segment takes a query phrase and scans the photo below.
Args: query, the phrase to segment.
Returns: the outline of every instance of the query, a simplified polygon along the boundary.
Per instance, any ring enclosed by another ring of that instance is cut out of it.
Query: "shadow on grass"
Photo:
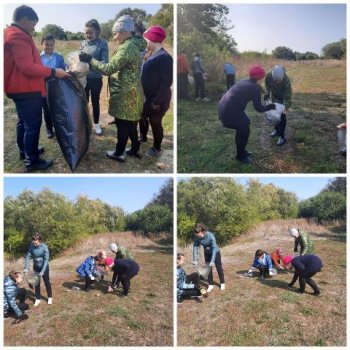
[[[85,284],[85,280],[82,279],[82,280],[71,281],[65,282],[61,285],[69,290],[73,290],[73,287],[76,287],[80,289],[76,291],[84,291]],[[97,281],[95,281],[92,286],[92,291],[98,291],[104,294],[107,294],[107,289],[110,283],[104,280]]]
[[[343,232],[334,232],[334,234],[325,233],[317,234],[317,237],[324,238],[328,240],[330,240],[342,242],[346,242],[346,231],[341,231]]]
[[[288,288],[288,282],[274,279],[265,279],[261,280],[261,283],[272,288],[278,288],[286,290],[290,290]]]

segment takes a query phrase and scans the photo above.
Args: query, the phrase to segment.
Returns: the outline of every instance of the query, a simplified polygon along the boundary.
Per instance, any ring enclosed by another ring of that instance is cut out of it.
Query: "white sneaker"
[[[38,305],[42,302],[41,301],[40,299],[36,299],[34,305],[34,307],[40,306]]]
[[[95,133],[98,135],[101,135],[102,134],[102,130],[100,126],[100,124],[96,124],[94,125],[95,129]]]
[[[52,305],[52,297],[50,298],[48,298],[48,305]]]
[[[225,290],[225,285],[223,282],[221,285],[221,291]]]
[[[209,102],[210,100],[209,99],[205,97],[205,98],[202,99],[202,101]]]
[[[274,137],[277,136],[277,132],[275,129],[270,135],[270,137]]]
[[[207,292],[211,292],[213,290],[214,286],[213,285],[209,285],[207,289]]]

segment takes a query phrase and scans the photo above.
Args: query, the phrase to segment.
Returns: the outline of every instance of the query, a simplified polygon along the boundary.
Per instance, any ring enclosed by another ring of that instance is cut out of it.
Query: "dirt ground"
[[[226,291],[220,291],[216,270],[214,268],[214,281],[216,285],[208,298],[200,300],[187,300],[178,306],[178,346],[346,346],[346,231],[344,227],[325,227],[309,223],[303,220],[268,221],[260,225],[250,232],[236,239],[232,243],[220,249],[226,282]],[[287,233],[288,227],[299,227],[310,232],[315,246],[315,253],[324,261],[324,268],[314,278],[321,291],[321,297],[313,297],[311,288],[307,286],[305,295],[301,295],[286,287],[294,275],[283,271],[276,276],[260,281],[257,277],[250,278],[242,276],[251,266],[255,252],[259,248],[269,252],[279,247],[283,249],[285,255],[293,255],[293,240]],[[193,272],[192,263],[192,246],[180,247],[178,251],[185,251],[187,262],[186,273]]]
[[[21,324],[13,325],[11,320],[5,321],[4,330],[4,346],[171,346],[173,342],[173,253],[169,238],[155,241],[128,233],[111,233],[93,236],[67,251],[56,259],[50,261],[50,277],[53,289],[53,303],[50,307],[46,302],[46,292],[43,283],[41,287],[43,298],[39,307],[33,308],[34,295],[33,290],[29,290],[29,319]],[[84,281],[78,280],[75,270],[87,256],[94,254],[99,248],[108,249],[108,243],[115,241],[129,248],[140,266],[140,273],[131,280],[131,288],[128,298],[120,298],[121,289],[110,294],[106,292],[107,284],[113,276],[110,272],[106,279],[95,285],[89,293],[79,290],[73,290],[72,287],[83,287]],[[17,267],[23,270],[23,259],[16,261],[5,261],[5,272]],[[156,289],[155,281],[163,287]]]

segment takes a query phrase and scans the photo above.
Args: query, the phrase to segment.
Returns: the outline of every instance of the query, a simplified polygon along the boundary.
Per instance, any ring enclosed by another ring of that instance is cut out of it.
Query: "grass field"
[[[124,164],[108,159],[105,154],[107,150],[114,150],[116,142],[117,130],[115,125],[108,125],[113,119],[108,113],[107,77],[104,77],[104,84],[102,89],[100,102],[101,108],[100,123],[103,130],[103,135],[97,136],[92,131],[89,150],[81,162],[76,171],[78,173],[169,173],[173,172],[173,105],[169,110],[164,117],[163,124],[165,133],[164,137],[162,154],[158,157],[149,157],[143,156],[141,160],[129,156]],[[16,144],[16,125],[17,117],[14,103],[9,99],[4,97],[4,171],[7,173],[20,173],[25,171],[23,163],[19,158],[18,148]],[[45,124],[43,119],[40,138],[40,145],[45,146],[45,153],[42,158],[54,160],[54,165],[43,173],[71,173],[69,167],[66,163],[56,139],[47,139]],[[56,50],[64,56],[68,53],[79,49],[79,41],[63,42],[57,41]],[[153,139],[151,129],[149,129],[148,142],[141,145],[141,155],[153,145]],[[110,43],[110,55],[116,48],[116,43]],[[92,119],[91,102],[90,104],[90,114]],[[170,48],[167,49],[171,52]],[[129,147],[130,143],[126,146]]]
[[[263,223],[248,233],[234,240],[231,244],[220,249],[226,282],[226,291],[221,291],[217,285],[207,298],[200,301],[188,300],[178,306],[178,346],[346,346],[346,227],[325,227],[308,223],[301,219],[299,220],[271,221]],[[262,282],[256,278],[247,278],[242,275],[250,267],[256,250],[260,248],[269,252],[280,246],[286,254],[293,254],[293,240],[287,233],[288,227],[301,227],[310,232],[315,245],[315,253],[324,261],[324,268],[314,278],[321,291],[321,297],[315,297],[311,295],[312,290],[307,285],[305,294],[301,295],[292,290],[287,290],[287,285],[292,279],[292,273],[281,273]],[[185,268],[189,273],[193,270],[190,265],[192,248],[188,247],[179,247],[179,251],[185,251],[188,264]],[[214,268],[214,283],[218,282],[218,277]]]
[[[180,100],[178,104],[178,171],[184,173],[346,173],[346,162],[344,157],[338,154],[338,145],[336,133],[336,126],[346,120],[346,68],[345,61],[331,61],[281,62],[270,60],[262,63],[267,71],[277,63],[284,65],[291,80],[293,92],[291,109],[288,113],[286,133],[287,143],[280,147],[276,145],[277,138],[271,139],[269,135],[273,129],[268,125],[263,116],[255,111],[250,103],[246,111],[251,120],[251,131],[247,149],[253,153],[253,162],[248,165],[242,165],[235,160],[236,150],[234,139],[235,131],[222,127],[218,119],[218,102],[225,91],[226,85],[224,81],[218,83],[208,82],[206,89],[211,102],[197,102],[193,99],[186,101]],[[252,62],[246,62],[238,60],[236,64],[238,69],[238,80],[246,77],[245,73]]]
[[[172,237],[165,236],[157,240],[152,240],[134,235],[128,232],[102,234],[93,236],[67,251],[56,259],[50,261],[50,277],[53,289],[53,303],[50,307],[46,302],[46,293],[44,285],[41,286],[43,299],[39,307],[33,308],[34,295],[30,289],[30,308],[28,320],[18,325],[12,325],[10,320],[5,322],[4,331],[4,346],[173,346],[173,260]],[[81,291],[71,290],[73,286],[83,287],[84,282],[77,279],[75,270],[86,257],[95,253],[98,248],[106,248],[111,241],[116,241],[131,249],[134,259],[140,264],[140,273],[131,280],[131,288],[128,298],[121,298],[119,292],[106,293],[107,283],[112,277],[111,272],[105,281],[101,281],[88,293]],[[16,261],[5,261],[5,271],[12,269],[23,270],[23,259]]]

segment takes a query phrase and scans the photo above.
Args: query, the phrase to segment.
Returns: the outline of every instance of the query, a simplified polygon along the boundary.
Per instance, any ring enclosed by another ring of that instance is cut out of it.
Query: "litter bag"
[[[68,65],[68,71],[74,73],[75,75],[79,80],[82,86],[85,88],[87,80],[86,77],[88,75],[89,71],[89,64],[85,62],[81,62],[79,58],[80,51],[75,51],[70,53],[69,53],[66,60]]]
[[[91,132],[91,123],[89,115],[87,99],[83,88],[75,75],[71,73],[71,76],[63,79],[51,78],[46,81],[46,87],[48,104],[52,120],[60,147],[67,162],[73,173],[75,171],[79,163],[87,151],[89,146],[89,140]]]
[[[339,148],[339,152],[344,153],[346,152],[346,129],[344,125],[345,124],[342,124],[338,125],[337,133]]]
[[[284,111],[285,110],[285,106],[282,104],[274,102],[276,109],[265,112],[265,115],[267,120],[270,125],[275,126],[281,121],[281,115]],[[267,101],[266,104],[268,104],[272,103],[271,101]]]
[[[24,274],[25,278],[26,281],[29,287],[33,289],[34,288],[38,285],[40,281],[40,277],[38,273],[31,271],[28,272]]]
[[[202,266],[199,266],[195,267],[195,268],[199,275],[206,279],[207,279],[212,269],[210,266],[206,265]]]

